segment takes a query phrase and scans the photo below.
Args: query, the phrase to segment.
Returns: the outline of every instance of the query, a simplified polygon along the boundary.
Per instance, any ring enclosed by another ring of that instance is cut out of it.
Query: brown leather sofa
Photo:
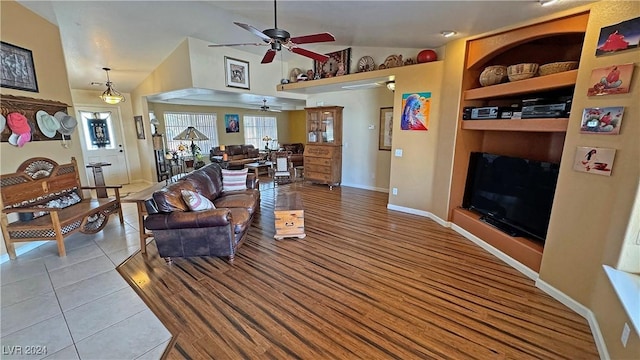
[[[215,256],[227,256],[231,263],[238,248],[241,244],[257,211],[260,207],[260,193],[258,189],[258,181],[252,173],[247,175],[247,190],[223,192],[222,170],[219,164],[211,163],[186,175],[178,181],[170,184],[154,193],[152,199],[147,200],[146,205],[149,214],[144,223],[146,228],[152,231],[160,256],[168,260],[172,257]],[[210,199],[217,209],[198,211],[190,211],[181,194],[182,189],[194,191]]]
[[[293,167],[302,166],[304,165],[304,160],[303,156],[304,150],[304,144],[300,143],[292,143],[288,144],[282,144],[281,147],[286,151],[291,152],[291,155],[289,155],[289,160]]]
[[[225,166],[230,169],[242,169],[246,163],[250,163],[257,162],[260,158],[259,150],[252,145],[225,145],[225,152],[221,151],[219,147],[212,148],[210,151],[210,158],[211,162],[223,163],[222,156],[226,152],[228,160]]]

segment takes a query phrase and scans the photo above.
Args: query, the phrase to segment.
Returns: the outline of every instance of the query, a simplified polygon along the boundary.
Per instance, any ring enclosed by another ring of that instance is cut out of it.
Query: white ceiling
[[[247,23],[261,30],[274,27],[274,5],[272,0],[250,1],[112,1],[97,0],[67,1],[17,0],[23,5],[53,23],[59,26],[71,89],[97,89],[90,82],[104,82],[106,78],[102,67],[111,67],[110,78],[120,92],[129,92],[136,87],[188,36],[216,44],[260,41],[256,36],[234,25],[234,21]],[[464,37],[481,33],[591,2],[580,0],[561,0],[556,4],[542,7],[537,0],[483,1],[342,1],[282,0],[277,3],[278,28],[286,29],[293,37],[320,32],[331,32],[336,38],[335,45],[349,47],[438,48],[451,39],[440,36],[441,30],[453,30]],[[231,101],[259,103],[264,96],[258,95],[243,98],[233,93],[205,90],[192,90],[179,94],[199,104],[224,96],[232,96],[222,101]],[[273,97],[265,97],[270,105],[287,107],[292,101]],[[242,50],[263,54],[265,47],[243,47]],[[284,51],[284,61],[298,55]],[[303,47],[314,50],[311,44]]]

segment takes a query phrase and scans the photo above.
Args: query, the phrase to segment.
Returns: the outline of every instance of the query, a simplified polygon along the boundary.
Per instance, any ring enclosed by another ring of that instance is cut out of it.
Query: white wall
[[[344,106],[343,119],[342,185],[387,192],[389,187],[390,151],[378,151],[378,136],[380,107],[393,107],[393,93],[383,87],[374,89],[362,90],[348,90],[314,95],[310,95],[306,104],[311,107],[316,106],[317,102],[324,102],[324,107],[333,105]],[[369,125],[376,127],[370,130]]]

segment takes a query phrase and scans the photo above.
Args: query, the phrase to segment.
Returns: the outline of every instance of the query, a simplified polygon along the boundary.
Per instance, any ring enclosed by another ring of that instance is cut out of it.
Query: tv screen
[[[487,222],[514,236],[523,236],[532,237],[544,242],[547,231],[559,169],[559,164],[486,153],[475,152],[471,154],[463,204],[463,207],[478,212],[483,215],[482,220]]]

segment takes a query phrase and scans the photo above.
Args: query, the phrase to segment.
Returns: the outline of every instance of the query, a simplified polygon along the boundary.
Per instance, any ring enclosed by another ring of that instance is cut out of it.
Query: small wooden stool
[[[306,237],[304,230],[304,209],[300,193],[296,192],[290,193],[280,193],[277,195],[276,204],[274,211],[275,223],[275,233],[274,237],[276,240],[280,240],[286,237],[295,237],[302,239]]]

